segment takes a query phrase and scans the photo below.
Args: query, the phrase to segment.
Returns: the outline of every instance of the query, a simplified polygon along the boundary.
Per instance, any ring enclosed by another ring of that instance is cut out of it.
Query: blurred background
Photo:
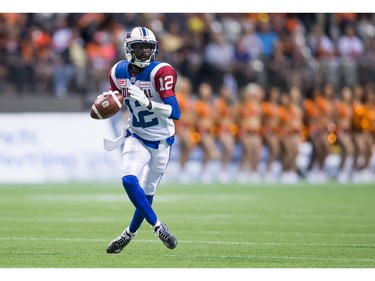
[[[292,184],[300,182],[320,182],[335,181],[340,184],[375,182],[375,19],[375,14],[341,13],[231,13],[225,14],[203,13],[128,14],[76,13],[2,13],[0,17],[0,182],[100,181],[117,180],[121,177],[121,152],[103,152],[102,138],[119,136],[128,116],[125,108],[113,118],[101,121],[91,120],[88,113],[95,98],[109,87],[108,74],[113,64],[124,58],[123,41],[127,32],[136,26],[146,26],[154,32],[159,43],[158,60],[170,63],[180,75],[175,89],[182,111],[182,119],[176,122],[176,142],[164,180],[181,183],[204,182],[255,184],[264,182]]]

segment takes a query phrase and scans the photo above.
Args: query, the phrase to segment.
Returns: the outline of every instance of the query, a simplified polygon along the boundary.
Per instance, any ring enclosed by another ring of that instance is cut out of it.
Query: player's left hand
[[[142,90],[136,86],[132,85],[131,84],[128,88],[128,93],[131,95],[129,96],[139,102],[140,105],[145,108],[151,109],[151,101],[147,98]]]

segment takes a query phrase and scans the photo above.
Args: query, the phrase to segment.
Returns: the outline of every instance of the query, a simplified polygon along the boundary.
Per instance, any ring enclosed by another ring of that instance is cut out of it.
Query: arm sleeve
[[[115,68],[117,64],[114,66],[113,66],[109,72],[109,79],[110,85],[109,90],[112,91],[117,91],[121,92],[121,91],[116,85],[114,81],[114,74]]]
[[[160,116],[177,120],[180,118],[180,108],[178,104],[177,100],[175,96],[173,96],[166,98],[162,99],[164,103],[154,102],[156,101],[151,101],[152,106],[151,107],[151,111],[159,115]]]
[[[112,91],[120,91],[117,87],[114,81],[113,82],[113,78],[111,74],[112,74],[112,68],[111,71],[109,73],[109,90]]]

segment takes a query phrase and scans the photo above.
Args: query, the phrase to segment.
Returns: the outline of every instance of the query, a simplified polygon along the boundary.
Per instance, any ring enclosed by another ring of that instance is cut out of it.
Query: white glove
[[[137,101],[138,101],[141,106],[150,110],[152,106],[152,105],[151,101],[147,98],[142,90],[136,86],[132,85],[131,84],[128,88],[128,92],[130,95],[130,97]]]

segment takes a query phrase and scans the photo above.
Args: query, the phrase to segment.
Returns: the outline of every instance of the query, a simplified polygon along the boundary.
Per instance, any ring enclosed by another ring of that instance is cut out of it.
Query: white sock
[[[154,230],[161,225],[161,223],[158,219],[157,222],[152,226]]]
[[[134,237],[136,235],[136,231],[135,233],[131,232],[130,231],[128,226],[125,230],[127,234],[131,237]]]

